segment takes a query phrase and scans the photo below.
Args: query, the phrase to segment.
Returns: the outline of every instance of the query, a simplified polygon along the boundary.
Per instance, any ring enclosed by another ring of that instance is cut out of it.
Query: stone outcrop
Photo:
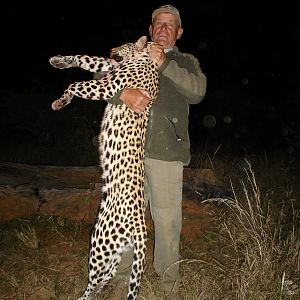
[[[98,167],[94,166],[81,167],[73,166],[55,166],[33,165],[5,162],[0,162],[0,222],[6,221],[16,218],[35,214],[39,214],[65,217],[75,220],[89,222],[94,222],[97,214],[100,201],[100,172]],[[212,196],[211,191],[215,193],[224,192],[228,192],[218,182],[211,169],[191,169],[187,168],[184,170],[183,207],[183,213],[190,214],[191,208],[194,214],[197,207],[201,210],[200,206],[194,204],[200,202],[203,198]]]

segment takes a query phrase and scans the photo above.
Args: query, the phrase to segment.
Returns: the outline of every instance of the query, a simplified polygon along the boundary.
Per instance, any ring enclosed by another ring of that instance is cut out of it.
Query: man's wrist
[[[120,99],[127,107],[126,101],[127,97],[126,96],[126,89],[123,89],[123,90],[120,95]]]

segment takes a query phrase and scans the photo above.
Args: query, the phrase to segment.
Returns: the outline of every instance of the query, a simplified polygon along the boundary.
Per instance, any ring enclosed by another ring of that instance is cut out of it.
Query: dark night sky
[[[185,34],[178,43],[180,51],[193,53],[199,60],[200,64],[208,79],[207,95],[202,104],[191,109],[191,131],[193,138],[192,143],[206,139],[220,145],[227,140],[246,143],[258,139],[266,140],[265,135],[272,139],[282,138],[282,130],[299,130],[300,92],[300,61],[299,56],[300,30],[298,10],[287,2],[279,4],[250,1],[239,1],[238,4],[228,1],[201,0],[195,5],[195,1],[169,1],[180,10]],[[13,126],[20,128],[18,120],[21,115],[13,112],[21,110],[28,119],[34,119],[36,111],[35,103],[27,98],[28,91],[45,91],[39,99],[37,106],[47,116],[53,114],[50,108],[51,102],[62,93],[64,88],[74,80],[84,80],[91,78],[89,73],[78,70],[57,70],[51,67],[48,62],[49,57],[59,54],[64,55],[82,54],[108,56],[110,48],[129,41],[133,41],[143,34],[148,34],[148,27],[153,9],[167,2],[161,1],[145,1],[138,8],[136,3],[128,1],[110,1],[105,4],[101,1],[86,1],[81,4],[69,1],[42,1],[32,4],[27,1],[21,4],[9,3],[1,19],[2,82],[1,87],[1,137],[4,144]],[[209,113],[217,118],[217,124],[212,130],[202,127],[202,117]],[[232,121],[229,125],[222,120],[226,116],[230,116]]]

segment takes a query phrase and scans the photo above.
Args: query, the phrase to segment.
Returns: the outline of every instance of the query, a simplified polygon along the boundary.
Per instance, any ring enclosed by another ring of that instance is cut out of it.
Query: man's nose
[[[163,23],[161,26],[161,29],[165,29],[163,30],[167,29],[168,25],[167,27],[167,23]]]

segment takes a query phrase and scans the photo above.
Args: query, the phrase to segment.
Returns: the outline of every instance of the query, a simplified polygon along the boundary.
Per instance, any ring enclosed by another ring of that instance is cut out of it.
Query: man
[[[152,60],[158,64],[160,75],[160,91],[158,97],[151,108],[147,131],[145,151],[145,195],[147,203],[149,203],[155,231],[154,267],[160,278],[160,290],[169,295],[170,299],[175,299],[174,293],[178,290],[180,281],[179,262],[179,254],[180,236],[182,224],[182,192],[183,168],[190,162],[190,146],[188,128],[189,105],[198,103],[204,98],[206,90],[206,78],[199,66],[198,60],[190,54],[181,53],[175,45],[177,40],[182,36],[183,32],[179,11],[171,5],[163,5],[152,12],[152,23],[149,28],[150,37],[156,44],[151,47],[150,54]],[[126,88],[120,92],[108,102],[117,104],[121,101],[135,112],[140,113],[147,105],[150,99],[146,90]],[[123,274],[124,288],[131,270],[132,251],[124,254],[118,269],[118,274],[114,280],[119,280]],[[119,284],[115,291],[115,295],[109,299],[125,299],[127,289],[122,289]]]

